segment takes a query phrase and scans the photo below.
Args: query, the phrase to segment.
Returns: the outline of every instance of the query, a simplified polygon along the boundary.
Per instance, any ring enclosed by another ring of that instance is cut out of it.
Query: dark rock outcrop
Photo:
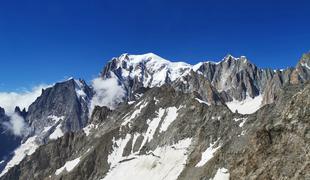
[[[54,117],[61,118],[62,129],[64,132],[73,131],[77,131],[85,127],[88,121],[89,112],[88,111],[88,105],[90,100],[92,96],[92,91],[87,85],[84,81],[71,79],[60,83],[56,83],[53,87],[43,90],[41,96],[37,98],[35,102],[29,106],[28,112],[26,120],[32,128],[34,133],[40,133],[46,127],[51,125],[55,125],[55,119]]]
[[[28,113],[27,112],[25,108],[22,110],[21,111],[20,107],[16,106],[14,112],[17,113],[17,114],[25,119],[26,118]]]

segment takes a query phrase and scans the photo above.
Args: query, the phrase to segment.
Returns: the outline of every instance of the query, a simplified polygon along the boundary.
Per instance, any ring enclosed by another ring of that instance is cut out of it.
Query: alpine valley
[[[89,84],[83,80],[71,78],[65,81],[56,83],[42,90],[41,94],[28,107],[17,107],[12,110],[0,108],[0,145],[1,149],[0,180],[200,180],[257,179],[261,180],[310,179],[310,53],[304,53],[295,67],[280,70],[264,69],[258,67],[244,56],[238,58],[228,55],[218,62],[206,61],[193,65],[182,62],[172,62],[152,53],[140,55],[123,54],[110,60],[101,71],[98,77]],[[6,128],[15,120],[22,120],[23,128],[17,137]]]

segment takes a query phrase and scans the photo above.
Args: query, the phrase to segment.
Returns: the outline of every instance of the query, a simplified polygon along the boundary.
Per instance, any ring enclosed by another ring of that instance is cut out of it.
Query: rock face
[[[230,95],[230,97],[239,100],[245,99],[247,94],[252,98],[262,93],[265,84],[268,80],[273,74],[271,70],[262,70],[258,68],[243,56],[239,58],[235,58],[228,54],[221,62],[217,63],[207,62],[203,63],[199,66],[197,66],[197,71],[204,75],[212,84],[213,86],[221,92],[224,91]]]
[[[42,91],[42,95],[32,104],[30,106],[27,113],[26,120],[32,128],[34,134],[38,134],[42,132],[47,126],[52,128],[45,131],[51,131],[52,134],[52,129],[60,124],[62,132],[75,131],[82,129],[87,123],[89,114],[88,109],[88,105],[92,95],[92,90],[88,87],[84,81],[71,79],[62,83],[57,83],[52,87]],[[51,134],[48,133],[47,136]]]
[[[16,137],[11,134],[6,133],[1,136],[3,145],[8,148],[3,149],[3,154],[0,156],[6,156],[0,167],[3,174],[11,167],[19,163],[25,156],[33,153],[39,145],[45,144],[52,140],[63,136],[67,132],[72,132],[79,131],[87,125],[90,116],[89,107],[90,101],[93,95],[92,89],[82,80],[69,79],[69,80],[63,82],[57,83],[53,86],[42,91],[42,93],[29,107],[27,113],[25,109],[21,111],[19,107],[15,107],[15,113],[25,119],[26,122],[25,127],[28,133],[20,137]],[[4,145],[8,143],[8,147]],[[15,124],[18,126],[21,124]],[[1,126],[3,129],[5,126]]]
[[[305,54],[304,54],[301,59],[297,65],[295,70],[296,72],[297,75],[298,73],[297,80],[295,81],[300,82],[305,82],[309,80],[310,76],[310,52]]]
[[[170,62],[154,54],[150,53],[143,55],[132,55],[124,54],[109,61],[99,76],[103,79],[115,78],[118,84],[124,88],[126,93],[125,100],[112,110],[107,107],[93,106],[93,112],[89,112],[93,97],[98,93],[83,81],[72,79],[56,84],[52,87],[42,91],[42,95],[25,111],[16,106],[15,113],[24,118],[31,129],[30,135],[24,138],[21,145],[0,175],[0,179],[105,179],[218,179],[309,179],[309,132],[310,87],[308,83],[310,76],[310,53],[303,55],[296,67],[283,70],[260,69],[243,56],[236,58],[228,54],[221,62],[203,62],[193,65],[180,62]],[[252,108],[250,115],[243,115],[231,110],[240,108]],[[10,120],[0,107],[0,122]],[[11,138],[0,134],[0,138]],[[99,92],[100,97],[106,93]]]
[[[124,54],[119,57],[113,59],[106,65],[101,74],[102,79],[112,78],[116,78],[126,90],[128,100],[135,100],[134,92],[141,87],[147,87],[151,88],[165,84],[172,84],[176,81],[190,83],[183,86],[191,87],[185,90],[194,92],[198,88],[190,88],[198,85],[192,83],[197,81],[182,81],[185,75],[189,80],[197,79],[198,74],[202,75],[205,81],[207,81],[218,91],[225,102],[229,102],[233,100],[241,101],[249,98],[253,98],[260,95],[264,96],[263,104],[273,103],[275,97],[276,91],[288,83],[293,84],[302,83],[308,81],[310,76],[309,61],[309,53],[304,55],[296,67],[297,68],[289,68],[285,70],[281,70],[261,69],[249,61],[246,57],[242,56],[238,58],[228,55],[219,62],[201,62],[195,65],[192,65],[181,62],[171,62],[151,53],[142,55],[132,55]],[[200,97],[207,97],[210,91],[199,91]],[[203,100],[211,100],[211,102],[216,102],[220,100],[206,98]],[[194,76],[190,78],[187,76]]]
[[[179,78],[172,83],[172,86],[177,90],[182,92],[187,93],[195,92],[199,98],[200,99],[211,104],[216,105],[225,104],[226,97],[221,95],[222,94],[218,93],[217,89],[212,86],[210,82],[211,81],[206,80],[204,76],[195,72],[191,70],[188,74],[184,76]]]
[[[121,179],[140,179],[144,178],[155,179],[208,179],[218,177],[225,179],[309,179],[310,175],[309,163],[310,159],[308,155],[310,151],[309,146],[310,136],[309,131],[310,109],[310,84],[285,86],[277,95],[278,99],[274,103],[261,108],[258,112],[250,115],[242,115],[233,113],[224,105],[208,105],[198,100],[196,93],[184,93],[166,85],[146,91],[144,95],[133,104],[128,105],[124,103],[112,111],[106,108],[96,107],[93,114],[91,124],[84,128],[84,132],[68,133],[63,137],[39,148],[36,152],[11,169],[1,179]]]
[[[220,114],[216,113],[214,109],[221,110],[221,116],[226,117],[232,114],[227,107],[223,106],[216,107],[207,105],[199,102],[194,94],[185,94],[175,90],[171,87],[167,86],[162,87],[149,90],[138,101],[131,105],[124,104],[112,112],[107,111],[106,108],[96,108],[92,117],[96,123],[90,131],[89,135],[82,133],[77,133],[73,135],[66,135],[62,138],[38,149],[31,157],[27,157],[21,164],[11,169],[3,178],[18,179],[27,179],[31,177],[35,179],[43,179],[51,176],[52,179],[99,179],[107,176],[107,172],[112,168],[118,171],[122,168],[122,162],[130,162],[130,160],[137,159],[137,163],[145,158],[151,158],[151,161],[156,161],[157,156],[164,156],[168,159],[170,151],[159,154],[152,152],[158,148],[167,145],[171,151],[179,146],[174,147],[173,145],[180,141],[184,140],[183,145],[181,142],[176,163],[186,163],[186,157],[184,154],[189,146],[192,139],[197,133],[199,126],[203,124],[208,118],[213,125],[212,131],[217,134],[216,130],[219,125]],[[64,173],[65,171],[57,175],[56,171],[63,166],[69,161],[80,158],[81,167],[74,172],[85,171],[85,173],[73,175]],[[72,142],[66,142],[62,141],[68,136],[73,138]],[[179,164],[176,173],[182,171],[183,165]],[[207,142],[215,141],[220,135],[216,135]],[[227,128],[223,133],[229,134],[232,129]],[[25,174],[20,170],[25,168],[30,170]],[[225,121],[230,125],[237,122],[232,121]],[[36,178],[31,172],[36,172]],[[44,155],[45,160],[40,162]],[[56,158],[61,154],[62,158]],[[160,165],[160,162],[157,163],[153,165]],[[40,163],[46,163],[44,166]],[[101,119],[99,123],[97,119]],[[9,172],[16,172],[11,174]]]
[[[15,110],[13,111],[20,116],[25,119],[26,118],[28,113],[25,108],[22,110],[21,111],[20,107],[16,106]]]
[[[268,81],[264,95],[263,104],[269,104],[273,102],[277,98],[276,95],[277,95],[279,90],[280,90],[287,84],[298,84],[308,82],[310,79],[310,65],[309,67],[310,61],[310,52],[304,54],[298,63],[295,68],[289,68],[285,70],[277,71],[276,72],[276,73],[270,81]]]

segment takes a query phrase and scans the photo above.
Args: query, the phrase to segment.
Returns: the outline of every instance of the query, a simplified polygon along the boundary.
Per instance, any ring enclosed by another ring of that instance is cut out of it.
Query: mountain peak
[[[229,60],[230,59],[234,60],[238,59],[231,54],[227,54],[223,59],[224,60]]]
[[[308,52],[303,54],[303,55],[300,61],[299,60],[299,64],[300,64],[305,67],[307,67],[310,71],[310,51]]]
[[[249,62],[246,56],[242,55],[240,57],[236,57],[230,54],[227,54],[222,60],[220,63],[222,62],[226,62],[232,60],[237,61],[241,61],[243,63]]]
[[[152,61],[160,63],[167,63],[171,62],[153,53],[139,54],[137,55],[125,53],[125,54],[120,55],[118,59],[122,61],[129,62],[131,64],[140,64],[140,63]]]

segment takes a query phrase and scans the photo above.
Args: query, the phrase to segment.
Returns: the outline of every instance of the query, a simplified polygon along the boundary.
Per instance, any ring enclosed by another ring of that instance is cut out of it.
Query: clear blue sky
[[[235,56],[245,55],[260,67],[282,68],[295,65],[302,53],[310,50],[310,1],[306,0],[283,1],[261,0],[257,1],[233,0],[185,0],[146,0],[142,1],[108,0],[70,0],[9,0],[0,2],[0,91],[9,91],[31,86],[42,83],[49,83],[60,80],[67,76],[81,77],[88,80],[96,76],[105,64],[107,60],[124,52],[135,54],[153,52],[165,58],[173,60],[182,60],[193,64],[203,60],[218,60],[229,53]]]

